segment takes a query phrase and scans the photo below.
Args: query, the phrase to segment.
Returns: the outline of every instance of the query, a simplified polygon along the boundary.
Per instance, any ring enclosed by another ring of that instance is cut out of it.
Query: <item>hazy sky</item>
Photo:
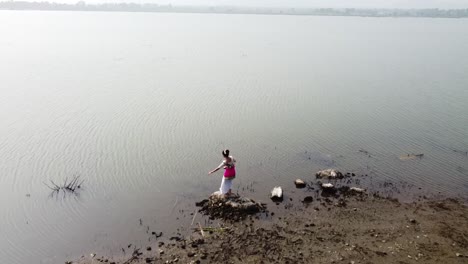
[[[153,3],[160,4],[166,4],[170,3],[174,5],[222,5],[249,6],[282,7],[336,7],[369,8],[468,8],[468,0],[90,0],[84,2],[89,3],[101,3],[105,2],[109,3],[116,2]],[[78,2],[76,0],[48,0],[52,2],[71,3]],[[26,0],[30,2],[35,0]]]

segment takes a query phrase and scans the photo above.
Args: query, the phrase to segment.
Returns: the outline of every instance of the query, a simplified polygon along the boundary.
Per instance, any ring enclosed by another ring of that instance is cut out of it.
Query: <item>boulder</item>
[[[344,177],[342,173],[339,171],[335,169],[325,169],[327,170],[322,170],[317,172],[316,174],[316,178],[320,179],[325,178],[331,179],[342,178]]]
[[[201,207],[200,212],[204,214],[209,215],[211,219],[220,218],[225,220],[236,221],[243,219],[248,215],[256,213],[267,210],[263,204],[255,202],[255,201],[247,197],[241,197],[237,195],[231,195],[226,197],[225,195],[220,195],[216,192],[210,196],[208,200],[204,200],[195,204],[200,207]]]
[[[302,188],[306,187],[306,183],[302,180],[300,179],[296,179],[294,183],[295,183],[297,189],[298,188]]]

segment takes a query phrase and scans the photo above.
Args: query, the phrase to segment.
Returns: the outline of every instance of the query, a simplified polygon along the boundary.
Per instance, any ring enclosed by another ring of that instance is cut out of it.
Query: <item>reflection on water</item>
[[[467,194],[468,144],[468,74],[466,20],[217,15],[54,12],[2,12],[0,16],[0,71],[2,75],[0,89],[0,153],[2,158],[0,184],[1,223],[0,263],[59,263],[66,255],[75,256],[98,250],[117,251],[128,241],[141,241],[148,230],[174,230],[178,225],[173,212],[219,188],[221,174],[207,176],[208,170],[219,163],[221,149],[228,147],[238,159],[238,174],[234,188],[241,192],[254,190],[252,198],[263,199],[273,185],[289,185],[296,178],[312,179],[315,171],[332,166],[370,176],[375,180],[400,182],[446,194]],[[42,182],[60,182],[79,174],[85,181],[78,195],[48,197],[49,190]],[[424,153],[424,158],[404,161],[398,157],[413,153]]]

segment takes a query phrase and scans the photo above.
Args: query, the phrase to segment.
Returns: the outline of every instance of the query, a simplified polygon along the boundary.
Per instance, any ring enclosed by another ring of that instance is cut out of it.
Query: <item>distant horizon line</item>
[[[223,6],[195,5],[175,5],[171,4],[139,3],[131,2],[88,4],[84,1],[79,1],[73,4],[42,1],[43,2],[17,1],[10,0],[8,1],[0,1],[0,10],[33,11],[77,11],[92,12],[96,11],[107,12],[174,13],[192,13],[215,14],[235,14],[268,15],[318,16],[341,16],[364,17],[404,17],[447,18],[468,18],[468,8],[461,9],[421,8],[326,8],[284,7],[263,7],[235,6],[227,5]]]
[[[298,7],[290,6],[273,6],[271,7],[267,6],[229,5],[205,5],[207,4],[199,5],[177,4],[162,4],[146,2],[141,3],[133,2],[118,2],[108,3],[104,2],[98,3],[90,3],[86,1],[82,0],[77,1],[74,3],[64,3],[52,1],[42,1],[4,0],[0,2],[1,3],[20,3],[43,4],[52,4],[72,6],[77,6],[81,5],[88,6],[119,5],[132,4],[130,5],[147,6],[174,7],[205,8],[217,7],[222,8],[242,8],[253,9],[257,8],[270,9],[287,9],[310,10],[330,9],[335,10],[416,10],[439,10],[443,11],[456,10],[467,10],[468,6],[461,8],[454,8],[432,7],[396,7],[392,8],[388,7],[332,7],[328,6],[318,7],[312,7],[302,6]]]

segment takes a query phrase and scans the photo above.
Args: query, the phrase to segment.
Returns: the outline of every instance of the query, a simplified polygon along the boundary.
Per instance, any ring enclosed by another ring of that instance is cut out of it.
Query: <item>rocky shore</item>
[[[132,255],[118,258],[114,256],[85,256],[69,263],[200,263],[402,263],[468,263],[468,207],[463,203],[455,199],[425,199],[410,203],[402,203],[397,200],[375,194],[354,186],[344,186],[336,187],[331,183],[318,182],[307,184],[302,199],[286,199],[282,201],[271,201],[267,204],[256,202],[248,198],[235,196],[228,199],[214,198],[198,202],[199,214],[212,220],[210,226],[202,226],[200,222],[192,223],[191,234],[185,237],[180,236],[164,237],[144,248],[134,249]],[[346,177],[346,174],[328,171],[327,177],[317,176],[322,179],[332,177]],[[292,181],[289,189],[296,188]]]

